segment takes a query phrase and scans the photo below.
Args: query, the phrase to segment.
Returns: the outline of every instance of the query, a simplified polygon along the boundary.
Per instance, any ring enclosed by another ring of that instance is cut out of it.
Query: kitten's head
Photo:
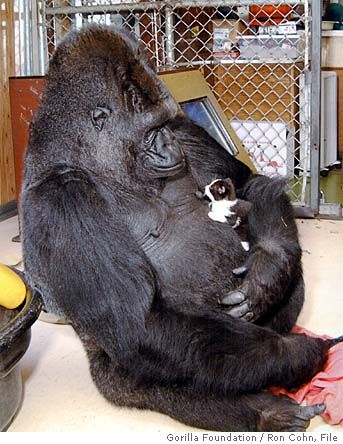
[[[228,179],[219,179],[215,180],[210,184],[205,187],[205,194],[211,201],[230,200],[235,200],[236,196],[235,189],[231,179],[227,178]]]

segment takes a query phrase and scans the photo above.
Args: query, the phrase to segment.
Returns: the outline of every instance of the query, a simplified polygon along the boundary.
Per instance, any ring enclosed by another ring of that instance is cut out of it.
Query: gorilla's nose
[[[158,132],[156,136],[155,145],[154,150],[156,154],[156,161],[162,165],[170,166],[178,164],[184,162],[184,156],[183,152],[180,147],[173,134],[169,129],[165,128],[161,128]]]

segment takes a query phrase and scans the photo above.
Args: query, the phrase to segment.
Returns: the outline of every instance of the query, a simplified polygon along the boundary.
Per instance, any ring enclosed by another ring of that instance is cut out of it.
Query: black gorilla
[[[289,333],[303,304],[303,283],[296,227],[288,199],[270,179],[252,174],[246,166],[228,154],[204,131],[178,113],[177,104],[141,54],[136,42],[122,31],[94,26],[69,36],[58,48],[50,64],[46,90],[39,110],[32,124],[27,152],[21,211],[24,254],[28,283],[43,294],[47,306],[68,316],[80,336],[88,353],[93,378],[102,394],[117,405],[153,409],[197,427],[228,431],[279,430],[303,430],[323,406],[302,407],[285,397],[279,397],[262,390],[271,386],[294,388],[311,378],[324,364],[330,343]],[[241,197],[253,203],[249,216],[252,249],[247,257],[238,237],[230,226],[211,221],[207,216],[208,206],[194,195],[215,177],[231,177]]]

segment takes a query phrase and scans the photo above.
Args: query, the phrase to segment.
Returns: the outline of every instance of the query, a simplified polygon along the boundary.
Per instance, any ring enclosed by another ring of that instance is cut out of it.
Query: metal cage
[[[296,1],[224,0],[143,1],[87,0],[46,0],[41,2],[41,15],[45,24],[45,54],[49,59],[57,45],[72,28],[78,28],[89,22],[93,22],[123,26],[136,34],[146,47],[148,54],[158,71],[197,67],[201,70],[222,108],[247,150],[259,172],[270,175],[278,174],[289,177],[289,192],[293,202],[318,213],[319,203],[320,80],[321,20],[321,1],[315,0]]]

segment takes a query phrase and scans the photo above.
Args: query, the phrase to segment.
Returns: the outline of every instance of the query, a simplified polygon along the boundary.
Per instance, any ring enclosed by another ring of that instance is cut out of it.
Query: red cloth
[[[273,389],[273,393],[285,394],[299,403],[304,403],[307,405],[322,403],[326,404],[326,409],[322,415],[325,421],[334,425],[343,425],[343,343],[340,343],[330,348],[329,353],[328,360],[323,370],[314,376],[310,382],[300,387],[298,391],[290,393],[283,389]],[[310,336],[326,339],[330,337],[317,335],[301,327],[296,326],[293,330],[294,333],[304,333]]]

